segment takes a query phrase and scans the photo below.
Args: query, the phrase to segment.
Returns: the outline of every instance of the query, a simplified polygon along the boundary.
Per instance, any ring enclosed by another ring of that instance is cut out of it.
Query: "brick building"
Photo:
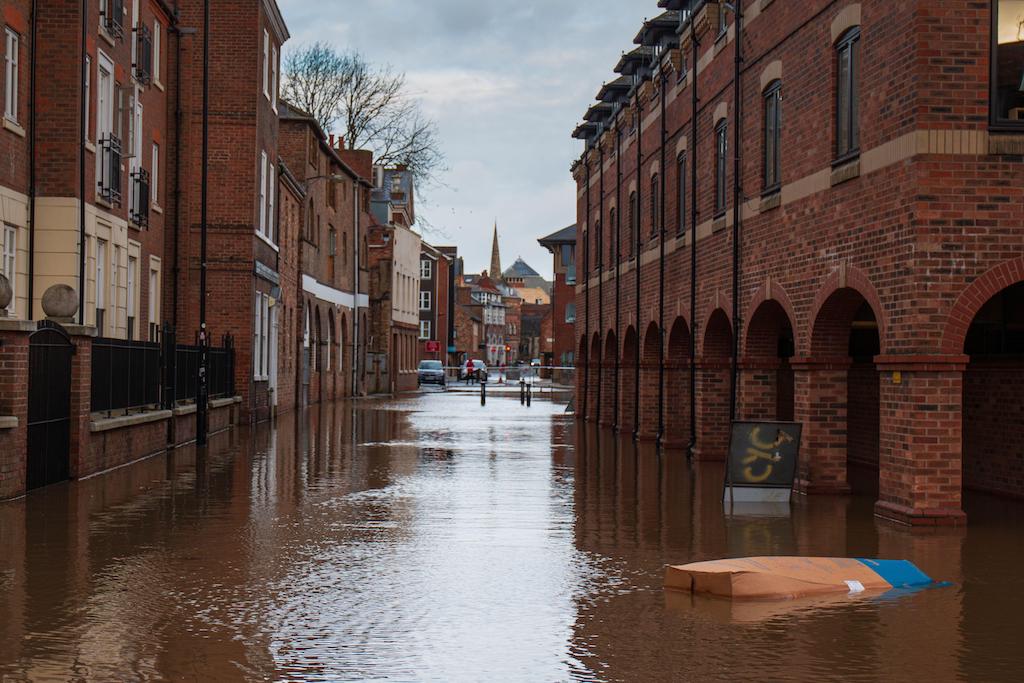
[[[691,447],[697,460],[724,459],[730,418],[799,420],[804,427],[797,486],[804,492],[844,493],[863,482],[877,493],[876,514],[910,524],[959,523],[963,487],[1024,495],[1019,442],[1022,406],[1019,391],[1024,268],[1024,122],[1020,121],[1024,9],[1015,1],[922,0],[894,3],[877,0],[741,1],[740,41],[736,13],[716,0],[662,0],[664,13],[641,26],[634,51],[625,53],[576,133],[587,148],[575,166],[582,265],[577,295],[578,398],[580,415],[670,447]]]
[[[452,342],[455,322],[452,313],[454,298],[453,268],[457,258],[457,247],[435,247],[422,241],[420,258],[419,307],[419,333],[418,360],[439,360],[448,365],[448,355]]]
[[[575,364],[576,290],[576,225],[571,225],[538,240],[539,244],[547,249],[553,254],[553,269],[554,279],[551,295],[551,364],[563,367],[571,367]]]
[[[496,366],[507,363],[505,348],[507,331],[506,318],[506,307],[499,284],[490,278],[486,270],[480,275],[463,275],[456,289],[456,303],[473,310],[472,315],[481,320],[481,337],[474,358],[484,361],[488,366]]]
[[[341,158],[340,141],[325,134],[313,117],[282,100],[279,104],[280,122],[280,155],[290,169],[297,169],[304,191],[299,218],[300,235],[298,252],[302,306],[295,315],[285,306],[285,328],[290,339],[300,339],[303,350],[296,384],[299,392],[297,404],[304,405],[350,396],[359,385],[351,359],[358,357],[354,334],[356,309],[366,309],[365,276],[361,282],[363,291],[357,296],[356,284],[360,277],[356,248],[367,219],[362,198],[371,179],[362,177]]]

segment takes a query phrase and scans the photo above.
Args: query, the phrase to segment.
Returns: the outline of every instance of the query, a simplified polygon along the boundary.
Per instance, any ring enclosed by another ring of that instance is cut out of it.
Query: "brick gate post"
[[[874,359],[881,374],[880,387],[879,499],[874,510],[878,516],[911,525],[961,525],[967,520],[961,506],[962,480],[962,436],[963,374],[969,360],[966,355],[948,356],[879,356]]]
[[[794,420],[803,424],[796,489],[804,493],[846,494],[850,492],[847,476],[847,423],[848,377],[851,360],[847,357],[793,359],[794,379]]]
[[[35,322],[3,318],[0,321],[0,500],[19,497],[26,492],[26,475],[29,365],[29,336],[36,328]]]
[[[713,358],[711,359],[698,359],[696,366],[698,374],[697,389],[697,440],[693,458],[702,461],[726,461],[730,434],[730,407],[729,403],[731,366],[729,358]]]
[[[65,324],[64,328],[68,333],[74,348],[70,394],[69,430],[70,436],[70,447],[69,458],[71,479],[77,479],[94,473],[98,470],[90,462],[90,435],[92,342],[97,333],[95,327]]]

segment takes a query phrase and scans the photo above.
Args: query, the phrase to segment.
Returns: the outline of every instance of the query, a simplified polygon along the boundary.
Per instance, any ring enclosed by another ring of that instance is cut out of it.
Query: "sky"
[[[550,277],[553,257],[535,241],[576,221],[575,185],[569,169],[584,147],[570,136],[603,82],[614,79],[613,68],[622,52],[633,47],[631,42],[644,20],[658,14],[657,0],[299,0],[277,0],[292,37],[283,50],[322,40],[342,50],[357,49],[373,64],[387,64],[406,75],[411,94],[420,100],[424,111],[437,122],[448,169],[440,178],[442,184],[417,197],[417,212],[426,216],[432,227],[421,226],[424,238],[432,244],[457,246],[469,273],[489,268],[493,224],[497,220],[503,269],[520,256],[543,275]]]

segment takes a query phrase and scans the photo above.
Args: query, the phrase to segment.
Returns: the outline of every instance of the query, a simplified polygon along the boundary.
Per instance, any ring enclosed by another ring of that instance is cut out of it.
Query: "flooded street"
[[[581,424],[545,397],[523,407],[514,395],[491,395],[485,408],[473,392],[426,392],[397,400],[334,404],[214,438],[205,457],[188,448],[81,482],[54,486],[0,507],[0,680],[628,680],[1013,680],[1020,675],[1024,602],[1018,579],[1024,558],[1024,505],[990,498],[967,498],[968,529],[912,533],[873,518],[871,498],[798,497],[789,515],[726,515],[721,505],[722,467],[689,465],[681,454],[664,455]],[[810,602],[736,603],[663,593],[662,566],[717,557],[782,554],[905,558],[951,586],[893,599],[862,597]]]

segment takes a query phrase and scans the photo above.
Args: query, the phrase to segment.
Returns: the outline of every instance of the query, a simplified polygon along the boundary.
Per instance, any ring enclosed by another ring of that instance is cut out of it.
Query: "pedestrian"
[[[473,372],[474,367],[471,359],[467,357],[465,372],[465,379],[467,384],[469,384],[471,379],[471,375]]]

